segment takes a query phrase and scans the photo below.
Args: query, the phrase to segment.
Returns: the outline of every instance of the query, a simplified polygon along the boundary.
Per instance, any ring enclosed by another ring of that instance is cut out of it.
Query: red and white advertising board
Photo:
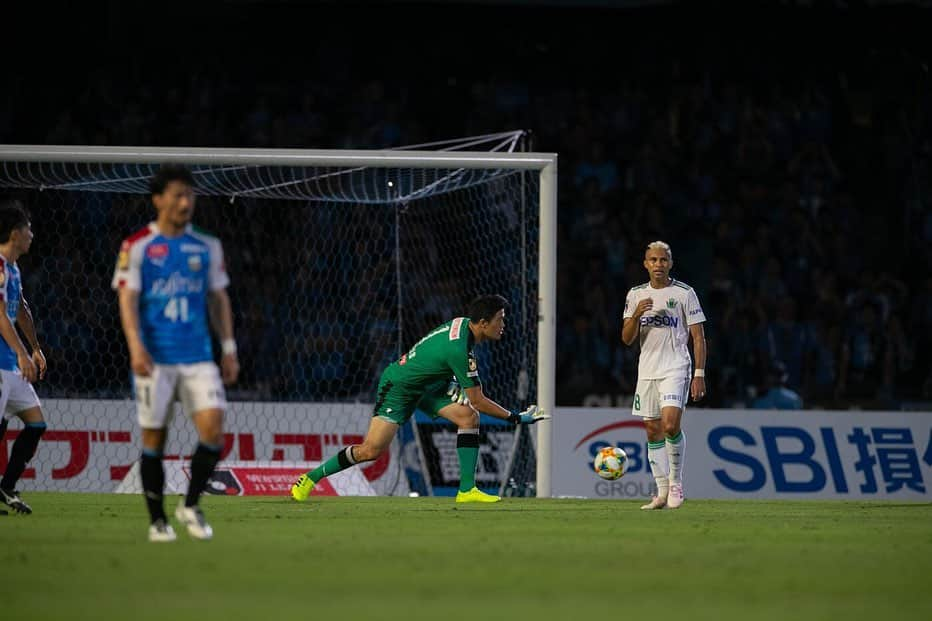
[[[290,480],[289,487],[298,474],[328,458],[345,446],[361,442],[371,418],[371,403],[322,403],[232,402],[224,423],[224,445],[217,473],[230,471],[244,493],[281,489],[284,480]],[[125,481],[139,481],[137,476],[129,476],[138,463],[141,446],[139,429],[133,401],[45,399],[43,408],[48,427],[35,457],[23,476],[23,488],[30,490],[115,492]],[[395,443],[377,460],[359,468],[352,468],[345,490],[354,494],[405,495],[410,491],[399,463],[399,445]],[[178,408],[169,429],[164,461],[169,491],[187,485],[184,470],[198,441],[192,422]],[[11,447],[22,425],[14,418],[0,446],[0,472],[5,469]],[[350,481],[357,473],[369,486]]]

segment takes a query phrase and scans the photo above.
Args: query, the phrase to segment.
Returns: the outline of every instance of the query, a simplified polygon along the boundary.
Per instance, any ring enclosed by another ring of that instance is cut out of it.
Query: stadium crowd
[[[749,406],[776,384],[798,395],[805,407],[897,409],[932,400],[932,142],[928,69],[919,53],[884,37],[839,36],[834,54],[816,54],[821,34],[780,45],[747,31],[734,48],[713,32],[659,48],[650,34],[629,31],[624,45],[586,46],[580,33],[561,45],[527,30],[507,33],[514,56],[464,69],[425,59],[419,71],[383,71],[392,60],[367,65],[326,34],[300,74],[292,63],[270,68],[258,60],[228,63],[203,52],[177,72],[165,71],[148,78],[144,59],[125,58],[82,75],[66,103],[35,87],[31,75],[13,72],[0,99],[0,143],[313,148],[383,148],[513,129],[529,130],[533,149],[560,154],[557,403],[577,406],[593,396],[631,395],[635,383],[637,351],[622,345],[619,334],[626,290],[647,280],[641,261],[646,243],[661,238],[673,246],[674,276],[695,287],[707,315],[709,407]],[[35,222],[37,238],[26,285],[49,355],[50,380],[37,386],[48,394],[117,394],[129,381],[108,280],[119,239],[149,214],[142,200],[130,210],[55,214],[54,222]],[[241,345],[243,394],[261,398],[348,398],[353,393],[339,387],[349,368],[385,362],[354,357],[352,339],[323,335],[310,346],[297,342],[272,317],[289,290],[260,271],[253,277],[233,273],[251,284],[233,293]],[[249,224],[219,219],[210,223],[231,252],[259,252],[249,265],[291,266],[301,249],[261,242],[290,223],[258,212]],[[295,278],[312,289],[315,269],[297,269]],[[547,71],[556,64],[579,71]]]

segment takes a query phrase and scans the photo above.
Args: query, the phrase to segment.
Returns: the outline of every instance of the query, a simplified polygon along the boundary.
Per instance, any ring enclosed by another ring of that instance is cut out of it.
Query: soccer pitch
[[[636,502],[612,501],[508,499],[495,506],[457,506],[448,498],[316,498],[302,505],[285,498],[208,497],[203,504],[216,533],[213,542],[192,541],[176,523],[178,542],[154,545],[146,541],[147,520],[141,496],[28,492],[34,515],[0,517],[0,555],[4,616],[13,619],[263,619],[581,619],[585,618],[820,619],[932,618],[932,504],[717,501],[689,500],[679,511],[642,512]],[[169,498],[165,505],[172,513],[177,498]]]

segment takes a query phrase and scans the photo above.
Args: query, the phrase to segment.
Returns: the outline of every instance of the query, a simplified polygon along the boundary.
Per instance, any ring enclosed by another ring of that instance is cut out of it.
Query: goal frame
[[[555,411],[557,208],[557,154],[544,152],[502,153],[483,151],[255,149],[174,147],[115,147],[40,145],[0,145],[0,161],[21,162],[60,162],[125,164],[173,162],[194,165],[294,166],[298,167],[325,166],[393,168],[451,168],[524,170],[539,171],[538,325],[537,344],[537,404],[553,416]],[[552,438],[553,418],[537,423],[536,478],[536,496],[543,498],[551,498]]]

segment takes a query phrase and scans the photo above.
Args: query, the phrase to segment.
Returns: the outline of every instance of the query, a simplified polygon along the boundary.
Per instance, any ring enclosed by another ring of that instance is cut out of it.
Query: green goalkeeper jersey
[[[441,381],[449,382],[453,375],[464,389],[480,385],[477,363],[473,350],[474,338],[468,327],[469,319],[465,317],[458,317],[434,329],[421,339],[402,357],[387,368],[385,374],[395,386],[405,391],[422,392]]]

